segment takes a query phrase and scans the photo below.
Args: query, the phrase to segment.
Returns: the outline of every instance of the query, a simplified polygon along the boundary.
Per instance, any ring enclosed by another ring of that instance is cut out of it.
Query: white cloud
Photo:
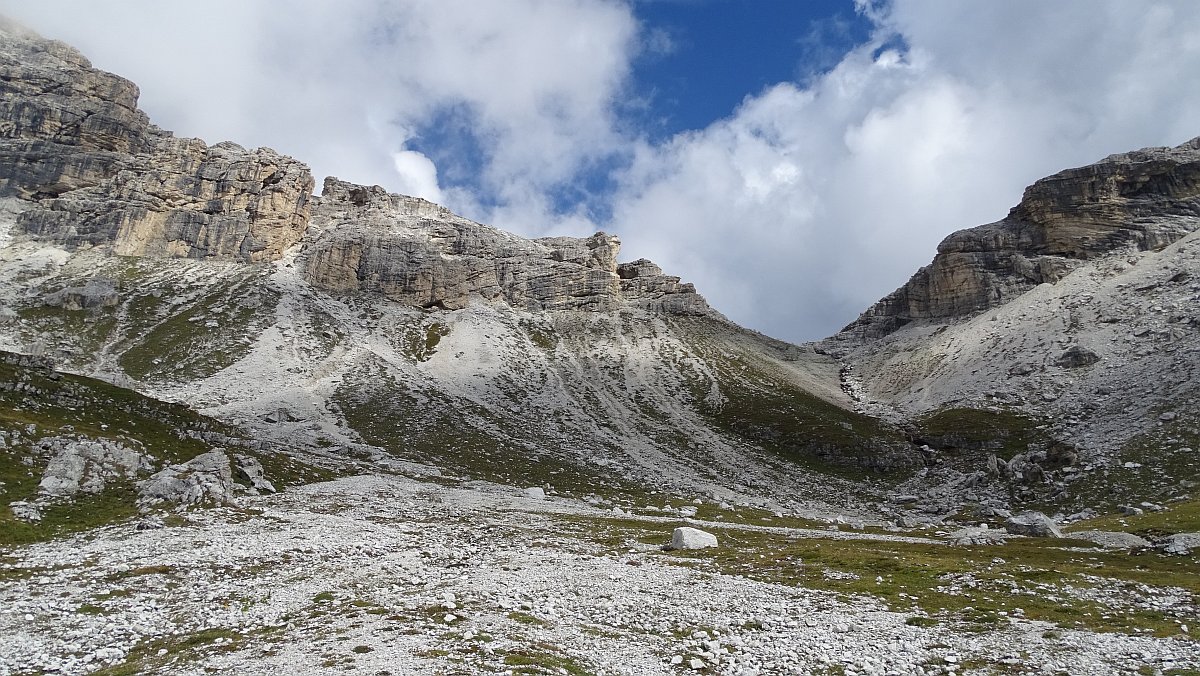
[[[719,309],[743,323],[790,340],[820,337],[838,328],[929,260],[938,241],[955,229],[999,219],[1017,202],[1024,186],[1043,175],[1136,147],[1179,143],[1199,133],[1200,6],[1191,0],[1132,3],[1122,0],[1010,0],[994,3],[948,3],[937,0],[860,1],[877,28],[871,42],[842,56],[824,75],[797,66],[802,81],[780,83],[746,99],[729,117],[659,144],[649,144],[617,116],[638,54],[670,51],[671,37],[639,26],[630,4],[621,0],[401,0],[349,3],[314,0],[213,0],[198,4],[137,0],[101,3],[88,0],[0,0],[0,10],[81,48],[98,65],[131,78],[144,90],[143,106],[158,124],[183,134],[273,147],[312,164],[316,173],[427,196],[471,216],[526,234],[583,234],[593,229],[594,206],[609,207],[613,216],[598,225],[622,235],[627,259],[647,256],[697,285]],[[616,193],[594,195],[575,183],[583,170],[616,163]],[[585,197],[564,212],[557,198],[568,187]],[[441,135],[468,148],[438,148],[426,143]]]
[[[541,207],[544,194],[591,162],[623,150],[624,139],[614,131],[613,104],[627,79],[631,58],[640,48],[638,25],[627,5],[613,0],[398,0],[383,2],[332,3],[321,0],[213,0],[198,4],[135,0],[99,3],[88,0],[0,0],[0,10],[46,34],[75,44],[100,67],[120,73],[143,87],[142,105],[157,124],[185,135],[272,147],[311,163],[319,181],[324,174],[398,190],[430,189],[431,168],[410,154],[414,133],[444,120],[445,111],[455,111],[482,155],[466,168],[478,177],[478,189],[440,192],[479,219],[510,212],[537,221],[505,223],[532,234],[562,225],[560,216]]]
[[[846,55],[831,72],[807,81],[807,89],[787,82],[745,101],[732,117],[658,147],[641,149],[616,199],[615,223],[627,247],[693,279],[714,304],[736,320],[779,336],[800,340],[829,334],[896,286],[932,257],[936,243],[953,230],[999,219],[1019,200],[1023,186],[1044,175],[1132,148],[1180,143],[1200,133],[1200,89],[1188,85],[1200,70],[1200,6],[1190,2],[1129,3],[1121,1],[949,3],[926,0],[899,0],[868,7],[878,26],[872,42]]]
[[[429,158],[419,152],[408,150],[403,150],[393,154],[393,162],[399,178],[397,185],[400,193],[412,196],[421,197],[431,201],[440,203],[442,199],[442,193],[438,185],[436,166]]]

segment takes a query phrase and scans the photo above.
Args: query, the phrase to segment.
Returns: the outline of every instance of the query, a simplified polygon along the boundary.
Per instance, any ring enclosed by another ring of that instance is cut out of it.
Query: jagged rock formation
[[[617,237],[600,232],[586,239],[559,237],[528,240],[467,220],[422,199],[390,194],[380,187],[364,187],[328,178],[313,213],[313,227],[318,233],[304,254],[302,264],[306,280],[319,288],[335,292],[359,291],[378,294],[397,303],[424,308],[462,309],[474,298],[486,301],[502,300],[511,306],[530,311],[555,310],[614,311],[627,299],[637,305],[672,314],[712,314],[711,310],[690,284],[679,284],[679,278],[666,276],[650,261],[616,265],[620,243]]]
[[[955,318],[1003,304],[1041,283],[1055,283],[1082,262],[1119,249],[1151,250],[1162,248],[1196,229],[1200,215],[1200,137],[1174,148],[1153,148],[1111,156],[1093,165],[1067,170],[1036,182],[1026,190],[1021,202],[1001,221],[954,233],[941,242],[933,262],[916,273],[908,283],[866,311],[842,332],[867,338],[883,336],[914,320]]]
[[[226,259],[254,262],[275,260],[301,238],[307,225],[312,179],[307,166],[266,148],[248,151],[230,142],[209,147],[197,139],[179,139],[152,125],[137,105],[138,89],[132,82],[96,69],[77,51],[63,43],[44,40],[5,20],[0,22],[0,197],[15,196],[34,203],[19,216],[18,229],[37,238],[71,247],[107,245],[117,254]]]
[[[52,497],[70,497],[78,493],[91,494],[102,492],[107,483],[134,478],[140,469],[149,469],[148,460],[142,454],[119,443],[101,439],[97,440],[60,438],[48,438],[40,441],[42,449],[53,453],[39,484],[39,494]]]

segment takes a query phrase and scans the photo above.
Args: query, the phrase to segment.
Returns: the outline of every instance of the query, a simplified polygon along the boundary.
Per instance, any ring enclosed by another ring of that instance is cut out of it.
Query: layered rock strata
[[[1039,284],[1056,282],[1084,261],[1124,247],[1145,250],[1162,248],[1200,227],[1200,137],[1174,148],[1152,148],[1111,156],[1093,165],[1067,170],[1041,180],[1027,188],[1020,203],[1003,220],[950,234],[939,246],[933,262],[916,273],[907,284],[872,306],[842,332],[867,338],[883,336],[912,321],[960,317],[1003,304]]]
[[[154,126],[137,106],[138,88],[127,80],[93,68],[86,58],[64,43],[45,40],[0,18],[0,197],[19,197],[29,203],[18,219],[19,230],[35,238],[71,247],[110,246],[116,254],[220,259],[259,262],[276,260],[303,236],[308,220],[308,203],[314,183],[306,165],[268,149],[247,150],[229,142],[209,147],[198,139],[180,139]]]
[[[627,303],[673,314],[706,314],[712,312],[691,284],[681,284],[679,278],[663,275],[660,268],[646,260],[618,266],[619,238],[601,232],[586,238],[557,237],[529,240],[465,219],[423,199],[390,194],[380,187],[364,187],[329,178],[313,212],[314,238],[300,259],[306,279],[314,286],[332,292],[359,291],[377,293],[393,301],[417,307],[451,309],[463,308],[473,299],[504,302],[527,311],[559,310],[614,311]]]

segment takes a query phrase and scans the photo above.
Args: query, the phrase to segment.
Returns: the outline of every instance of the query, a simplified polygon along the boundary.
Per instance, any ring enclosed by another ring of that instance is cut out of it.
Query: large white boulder
[[[702,530],[690,527],[678,527],[673,531],[670,548],[678,550],[687,549],[699,549],[718,546],[718,541],[715,535]]]

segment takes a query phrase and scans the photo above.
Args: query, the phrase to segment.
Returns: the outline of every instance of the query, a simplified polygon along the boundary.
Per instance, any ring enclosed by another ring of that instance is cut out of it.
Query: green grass
[[[151,455],[161,464],[185,462],[214,448],[211,443],[189,437],[190,433],[214,432],[236,439],[246,437],[240,430],[200,414],[182,405],[162,402],[100,380],[36,368],[18,367],[0,358],[0,430],[8,433],[9,445],[0,451],[0,495],[5,503],[33,499],[48,458],[31,444],[44,437],[63,436],[110,440]],[[112,483],[102,492],[51,505],[42,509],[43,520],[36,524],[16,520],[9,509],[0,509],[0,545],[14,546],[72,534],[137,516],[136,491],[131,481]],[[330,479],[333,473],[281,455],[242,450],[258,458],[277,487]]]
[[[1072,524],[1067,528],[1067,532],[1086,530],[1104,530],[1128,532],[1147,538],[1159,538],[1174,534],[1200,532],[1200,498],[1166,504],[1163,511],[1147,511],[1141,515],[1129,516],[1118,514],[1108,514]]]
[[[812,394],[790,381],[781,371],[781,367],[761,355],[728,342],[710,342],[703,336],[712,329],[697,320],[676,320],[683,335],[694,336],[689,346],[692,352],[701,357],[716,376],[716,384],[725,401],[711,404],[707,397],[713,383],[705,378],[694,378],[690,388],[693,406],[719,430],[797,464],[825,473],[860,479],[873,473],[913,469],[921,464],[920,456],[904,437],[900,429],[879,420],[840,407]]]
[[[370,384],[340,387],[332,397],[343,413],[349,426],[361,435],[364,440],[405,459],[431,464],[466,479],[481,479],[517,486],[550,485],[560,492],[580,495],[598,492],[644,492],[643,488],[611,470],[574,463],[560,455],[532,450],[538,446],[537,429],[517,429],[507,420],[473,403],[453,399],[435,390],[410,391],[405,385],[395,381],[383,370],[368,369],[346,382]]]
[[[144,299],[129,307],[129,314],[137,316],[135,321],[151,327],[143,334],[128,337],[128,346],[120,356],[119,363],[127,374],[140,380],[166,375],[172,378],[200,378],[209,376],[235,363],[249,351],[250,345],[241,338],[255,333],[273,319],[273,310],[279,299],[278,293],[261,288],[254,277],[220,287],[181,307],[166,307],[161,303]],[[217,322],[215,327],[206,326],[209,320]]]
[[[965,631],[986,631],[1006,623],[1019,607],[1026,618],[1054,623],[1064,628],[1136,634],[1145,629],[1158,636],[1179,636],[1177,618],[1157,611],[1115,604],[1110,607],[1072,594],[1068,588],[1092,587],[1100,580],[1131,595],[1141,594],[1129,584],[1182,589],[1195,598],[1200,594],[1200,557],[1167,557],[1151,553],[1138,556],[1100,551],[1087,543],[1068,540],[1017,539],[997,546],[966,547],[873,540],[842,540],[794,537],[778,533],[719,527],[713,530],[721,545],[714,549],[652,554],[680,564],[763,581],[881,599],[894,611],[918,614],[909,623],[919,626],[934,622]],[[615,553],[624,551],[631,541],[660,545],[668,543],[675,523],[653,523],[630,518],[573,517],[564,521],[563,534],[576,535]]]
[[[134,676],[151,672],[168,673],[179,670],[182,665],[196,661],[208,654],[235,651],[241,647],[246,637],[233,628],[210,628],[176,636],[170,636],[146,641],[135,646],[124,662],[92,672],[95,676]],[[161,649],[167,651],[162,655],[158,654]]]
[[[1069,485],[1077,505],[1098,506],[1109,511],[1116,511],[1121,504],[1137,505],[1144,500],[1164,505],[1173,500],[1196,495],[1200,478],[1200,432],[1191,416],[1181,416],[1177,420],[1135,437],[1124,444],[1117,457],[1117,464],[1103,466],[1085,474],[1082,479]],[[1125,462],[1135,463],[1141,467],[1124,467]],[[1183,448],[1192,448],[1186,453]]]
[[[573,676],[589,676],[592,672],[573,658],[560,652],[555,647],[544,644],[537,644],[532,646],[510,650],[504,653],[503,661],[505,665],[512,667],[512,674],[559,674],[564,672]]]
[[[916,442],[927,444],[936,449],[947,451],[953,455],[981,462],[991,453],[1006,460],[1029,449],[1029,445],[1046,445],[1049,441],[1048,435],[1038,428],[1044,423],[1018,412],[1005,409],[991,410],[963,408],[941,409],[914,420]]]

